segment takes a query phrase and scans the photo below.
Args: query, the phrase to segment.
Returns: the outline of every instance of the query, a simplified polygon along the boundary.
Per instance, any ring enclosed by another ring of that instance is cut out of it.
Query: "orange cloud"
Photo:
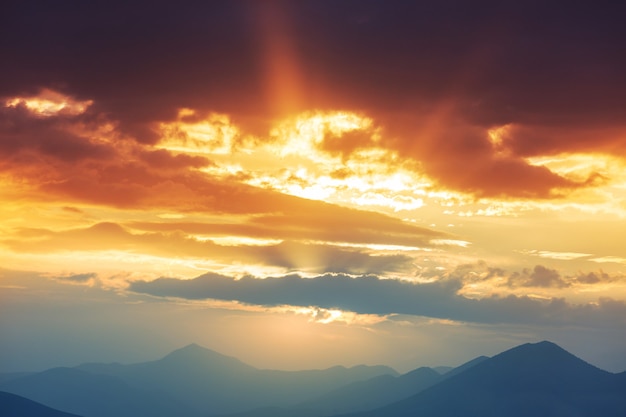
[[[101,252],[106,259],[106,253],[112,251],[147,255],[172,259],[199,259],[211,264],[215,270],[235,263],[243,269],[257,265],[263,265],[280,268],[285,271],[322,272],[341,272],[357,274],[368,273],[381,273],[412,270],[411,257],[403,254],[374,254],[362,249],[340,247],[329,244],[302,243],[290,241],[264,245],[218,245],[209,238],[199,239],[197,235],[187,235],[179,231],[142,233],[132,232],[114,223],[99,223],[90,227],[53,231],[45,229],[24,228],[16,230],[0,241],[2,245],[17,253],[34,253]]]
[[[589,187],[597,184],[598,176],[595,172],[583,179],[571,179],[552,171],[545,166],[535,166],[509,147],[508,131],[503,139],[500,135],[494,145],[493,130],[454,121],[452,113],[434,122],[427,119],[405,125],[391,145],[402,157],[414,162],[415,169],[422,170],[439,185],[449,189],[462,191],[480,197],[541,199],[562,197],[576,189]]]

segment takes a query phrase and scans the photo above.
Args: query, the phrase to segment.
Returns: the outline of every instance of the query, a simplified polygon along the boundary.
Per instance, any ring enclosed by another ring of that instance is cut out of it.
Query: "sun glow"
[[[38,95],[26,97],[14,97],[5,101],[5,106],[14,108],[22,106],[34,114],[41,117],[47,117],[61,115],[66,115],[75,116],[83,113],[93,104],[93,100],[79,101],[75,100],[70,97],[49,89],[42,89]]]
[[[218,177],[237,177],[250,185],[279,191],[288,194],[309,199],[334,202],[352,206],[392,212],[416,210],[424,206],[428,188],[432,185],[429,180],[404,167],[396,152],[383,148],[381,132],[371,118],[348,111],[317,111],[307,112],[279,121],[266,138],[248,137],[224,115],[210,114],[202,117],[194,109],[180,109],[177,121],[160,124],[162,137],[157,146],[170,152],[209,156],[214,164],[199,169],[208,174]]]
[[[544,166],[556,173],[565,177],[580,181],[588,178],[591,176],[599,174],[607,178],[611,178],[613,183],[626,184],[626,166],[623,160],[612,156],[601,154],[592,154],[580,153],[578,154],[572,154],[527,158],[528,162],[533,165]]]
[[[353,312],[334,309],[327,309],[316,307],[298,307],[284,306],[283,308],[294,312],[299,315],[310,316],[309,321],[322,324],[341,323],[367,326],[379,323],[387,320],[388,317],[369,314],[358,314]]]
[[[238,128],[231,124],[229,117],[223,114],[212,113],[203,118],[199,118],[195,110],[184,108],[179,110],[177,120],[173,122],[161,123],[159,127],[162,135],[161,141],[157,144],[158,148],[166,149],[170,151],[197,154],[208,154],[227,155],[231,152],[233,144],[236,138],[240,134]]]
[[[373,123],[371,119],[359,116],[353,113],[345,112],[331,112],[327,113],[316,112],[302,114],[282,122],[270,132],[270,136],[281,146],[275,147],[281,157],[294,155],[299,156],[307,155],[315,161],[322,163],[334,158],[321,150],[325,140],[328,135],[341,137],[345,133],[357,130],[366,131],[372,128]]]
[[[511,153],[506,149],[505,144],[506,135],[508,134],[512,127],[512,124],[508,124],[487,130],[488,138],[495,151],[497,156],[506,156]]]

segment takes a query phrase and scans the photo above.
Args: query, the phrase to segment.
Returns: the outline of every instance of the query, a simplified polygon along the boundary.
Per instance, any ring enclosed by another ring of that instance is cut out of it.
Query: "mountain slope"
[[[109,369],[110,375],[114,375],[134,387],[143,387],[168,393],[179,401],[208,414],[225,414],[269,406],[289,406],[355,381],[366,379],[383,374],[397,374],[391,368],[379,366],[359,366],[348,368],[338,366],[324,370],[293,371],[259,370],[234,358],[226,356],[194,344],[175,351],[161,359],[156,361],[119,367],[114,365]]]
[[[431,368],[422,367],[400,376],[383,375],[364,381],[355,382],[298,405],[297,409],[319,410],[320,415],[327,415],[373,409],[403,399],[437,383],[444,378]]]
[[[55,408],[80,414],[89,417],[122,416],[189,417],[233,413],[261,407],[275,406],[288,407],[352,382],[367,379],[384,374],[397,375],[393,369],[381,366],[334,367],[324,370],[288,371],[259,370],[236,359],[193,344],[177,350],[158,360],[130,365],[90,363],[74,368],[58,368],[0,383],[1,389],[38,401]]]
[[[350,414],[353,416],[366,417],[383,416],[387,417],[416,416],[442,417],[451,416],[469,416],[493,417],[505,415],[509,417],[543,416],[610,417],[624,416],[626,408],[626,385],[620,376],[606,372],[592,366],[550,342],[541,342],[534,344],[525,344],[504,352],[446,380],[410,398],[370,412]]]
[[[20,396],[5,392],[0,392],[0,415],[10,417],[80,417],[75,414],[71,414],[60,411],[30,400]]]
[[[0,384],[13,380],[26,376],[34,374],[36,372],[12,372],[10,373],[0,373]]]
[[[231,415],[228,417],[313,417],[328,416],[332,414],[354,412],[378,408],[409,397],[454,375],[464,371],[489,358],[482,356],[465,363],[456,368],[451,368],[447,374],[443,375],[431,368],[425,367],[419,368],[397,377],[390,375],[381,375],[367,380],[354,382],[289,408],[267,407]]]
[[[174,415],[191,416],[195,414],[191,409],[171,399],[163,392],[147,392],[143,390],[133,388],[117,378],[105,375],[95,375],[88,372],[70,368],[55,368],[43,372],[12,380],[0,385],[0,389],[13,394],[19,395],[53,408],[88,417],[107,417],[111,416],[126,417],[133,417],[147,415],[158,417],[169,417]]]

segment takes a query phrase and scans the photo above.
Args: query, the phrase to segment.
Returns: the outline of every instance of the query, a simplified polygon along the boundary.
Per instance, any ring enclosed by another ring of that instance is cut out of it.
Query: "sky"
[[[615,372],[626,370],[626,54],[625,5],[619,2],[400,1],[360,0],[128,2],[130,1],[3,1],[0,23],[0,328],[0,372],[38,370],[95,361],[127,363],[155,359],[189,343],[197,343],[261,368],[301,369],[383,363],[404,372],[419,366],[458,365],[479,355],[492,355],[518,344],[548,339],[597,366]]]

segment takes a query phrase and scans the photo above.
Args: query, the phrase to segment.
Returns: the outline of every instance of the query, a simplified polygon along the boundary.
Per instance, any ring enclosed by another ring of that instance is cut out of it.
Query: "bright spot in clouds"
[[[88,107],[93,104],[93,100],[78,101],[60,93],[49,89],[42,89],[38,95],[27,97],[15,97],[5,101],[5,107],[14,107],[23,106],[35,115],[43,117],[47,117],[59,115],[68,115],[72,116],[84,113]]]

